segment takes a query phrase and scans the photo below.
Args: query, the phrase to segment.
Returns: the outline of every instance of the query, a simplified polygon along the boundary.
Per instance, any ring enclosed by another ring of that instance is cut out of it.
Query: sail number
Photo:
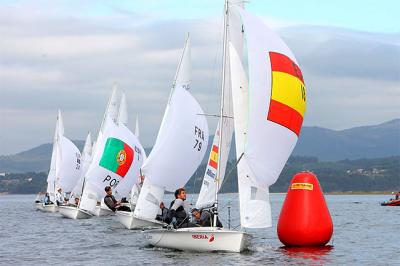
[[[202,147],[202,144],[204,140],[204,131],[199,128],[200,127],[195,126],[194,131],[195,139],[195,143],[193,148],[196,149],[198,150],[196,151],[201,151]]]
[[[78,153],[76,153],[76,170],[80,170],[81,164],[81,155]]]

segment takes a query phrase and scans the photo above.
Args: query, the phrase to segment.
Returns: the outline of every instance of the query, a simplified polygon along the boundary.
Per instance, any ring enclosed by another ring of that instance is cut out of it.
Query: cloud
[[[221,21],[215,18],[203,19],[169,19],[160,20],[123,10],[118,13],[92,16],[74,12],[73,6],[65,10],[55,5],[45,6],[38,11],[29,12],[33,9],[32,5],[12,4],[0,7],[0,91],[0,154],[14,153],[52,140],[57,109],[63,112],[66,136],[73,139],[84,139],[88,130],[96,136],[113,83],[117,82],[127,95],[129,117],[129,125],[133,130],[136,114],[140,114],[141,140],[145,146],[153,145],[163,114],[186,34],[190,32],[192,41],[193,79],[191,91],[207,114],[218,114],[221,55]],[[308,105],[304,124],[321,126],[337,129],[366,124],[378,123],[400,116],[397,101],[400,97],[399,78],[399,35],[361,32],[338,28],[304,26],[283,28],[279,32],[294,52],[302,68],[307,87]],[[210,117],[210,132],[215,128],[216,120]]]

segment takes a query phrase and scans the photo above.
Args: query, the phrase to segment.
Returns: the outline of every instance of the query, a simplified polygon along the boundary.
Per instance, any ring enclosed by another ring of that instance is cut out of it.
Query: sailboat
[[[45,204],[44,202],[40,209],[47,212],[55,212],[59,209],[55,203],[55,192],[58,188],[62,188],[64,191],[69,192],[72,190],[72,185],[76,182],[80,175],[81,171],[81,154],[79,150],[69,139],[64,136],[64,128],[62,120],[61,112],[59,109],[58,113],[55,133],[49,174],[47,180],[47,191],[51,204]]]
[[[71,193],[70,204],[66,205],[59,206],[59,213],[63,216],[67,218],[74,219],[82,219],[91,218],[92,214],[80,208],[79,209],[80,202],[75,206],[71,200],[74,199],[81,199],[81,197],[84,186],[85,175],[92,160],[92,148],[91,135],[92,134],[88,133],[84,146],[82,153],[82,168],[81,177],[75,185]]]
[[[142,167],[142,172],[145,177],[143,185],[134,212],[125,216],[123,224],[130,229],[138,229],[152,227],[161,227],[162,222],[155,220],[160,204],[163,199],[165,190],[172,192],[179,188],[184,186],[200,164],[204,156],[206,150],[208,139],[208,125],[202,109],[196,100],[189,92],[191,79],[190,56],[190,40],[188,35],[186,40],[182,55],[174,80],[168,102],[155,144],[149,156],[144,163]]]
[[[102,142],[108,126],[116,123],[119,110],[117,92],[118,94],[118,88],[114,84],[112,92],[107,105],[97,138],[96,144],[91,145],[91,138],[89,134],[84,145],[84,156],[83,161],[84,163],[83,172],[80,179],[74,189],[74,195],[80,198],[78,206],[68,205],[70,206],[62,206],[60,212],[64,217],[72,219],[83,219],[92,217],[94,215],[100,216],[101,215],[109,215],[114,213],[106,206],[102,206],[97,204],[97,201],[92,200],[99,195],[94,194],[95,196],[88,196],[92,186],[87,179],[87,173],[91,166],[96,153],[101,152],[101,147],[99,147]],[[100,196],[104,194],[103,190],[98,192]]]
[[[104,189],[107,185],[114,189],[121,182],[125,179],[136,179],[139,175],[139,170],[143,163],[142,147],[139,141],[136,137],[123,123],[117,124],[112,121],[107,123],[106,130],[102,133],[102,138],[97,141],[95,154],[87,172],[85,176],[85,187],[82,194],[80,208],[88,211],[94,215],[98,209],[97,203],[105,194]]]
[[[220,119],[229,118],[229,108],[225,105],[226,87],[230,87],[232,96],[238,177],[241,228],[264,228],[272,226],[271,211],[269,200],[269,188],[278,178],[298,139],[306,107],[305,88],[301,71],[294,56],[285,43],[258,18],[244,10],[240,4],[236,4],[226,1],[225,6],[222,84]],[[216,227],[216,219],[214,219],[214,225],[210,227],[200,227],[166,230],[167,229],[149,230],[144,232],[147,243],[155,246],[182,250],[203,251],[217,251],[240,252],[249,247],[251,235],[242,230],[232,230]],[[225,146],[228,141],[223,142],[225,124],[220,121],[219,126],[218,156],[213,157],[217,169],[213,183],[206,179],[213,191],[217,192],[222,175],[222,166]],[[243,49],[241,42],[246,37],[248,65],[248,77],[246,74],[241,55]],[[214,209],[218,209],[218,198],[216,193],[213,201]]]

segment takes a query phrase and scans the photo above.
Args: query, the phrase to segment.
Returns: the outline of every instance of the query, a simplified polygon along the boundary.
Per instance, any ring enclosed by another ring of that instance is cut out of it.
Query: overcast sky
[[[213,114],[218,112],[218,95],[220,76],[222,16],[223,0],[149,1],[114,1],[0,0],[0,155],[16,153],[52,141],[57,111],[60,107],[63,115],[66,136],[71,139],[84,139],[89,130],[96,136],[113,84],[117,83],[127,95],[129,114],[129,128],[134,129],[136,114],[140,117],[140,139],[145,147],[153,145],[157,134],[183,45],[186,33],[190,32],[192,44],[193,81],[191,91],[206,112]],[[265,22],[282,36],[294,53],[302,69],[307,89],[307,108],[304,125],[340,129],[381,123],[396,118],[400,118],[400,22],[398,18],[399,1],[288,1],[251,0],[246,6],[248,10],[262,17]],[[215,119],[209,119],[210,132],[214,131],[216,124]]]

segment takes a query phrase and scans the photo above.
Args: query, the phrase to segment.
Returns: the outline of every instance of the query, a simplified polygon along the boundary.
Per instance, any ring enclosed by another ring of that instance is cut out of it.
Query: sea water
[[[281,194],[272,194],[271,199],[273,222],[273,228],[247,230],[253,235],[250,250],[241,253],[211,252],[207,253],[185,252],[151,247],[144,244],[144,239],[140,231],[127,230],[112,217],[96,217],[85,220],[72,220],[63,218],[57,213],[45,213],[35,210],[34,203],[35,195],[0,195],[0,265],[163,265],[264,265],[268,264],[287,265],[400,265],[400,207],[382,207],[379,203],[388,199],[388,195],[327,195],[326,199],[334,224],[334,234],[328,248],[306,249],[284,249],[277,236],[276,227],[278,217],[285,195]],[[239,226],[239,219],[237,194],[221,194],[220,199],[220,209],[221,219],[225,227],[228,227],[228,211],[230,208],[231,228]],[[194,203],[198,195],[188,195],[188,201]],[[172,199],[171,195],[167,195],[167,205]]]

